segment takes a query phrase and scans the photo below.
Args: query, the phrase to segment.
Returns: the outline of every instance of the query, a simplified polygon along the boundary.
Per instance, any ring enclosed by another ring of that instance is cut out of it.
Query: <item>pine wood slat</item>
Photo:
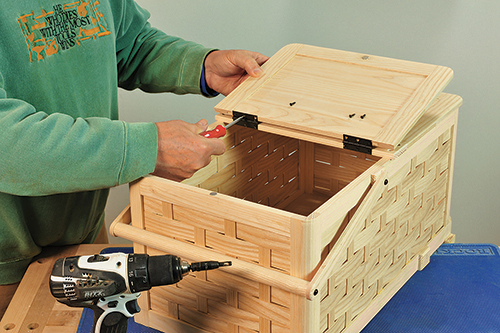
[[[250,225],[254,224],[262,228],[279,234],[288,235],[289,233],[290,218],[296,216],[295,214],[279,211],[269,207],[261,206],[255,206],[252,202],[247,202],[221,194],[224,200],[218,200],[218,196],[211,195],[210,192],[205,190],[153,176],[147,176],[142,179],[140,183],[140,189],[143,195],[165,200],[164,201],[185,207],[190,207],[199,210],[201,206],[207,213]],[[168,190],[169,185],[175,185],[176,189],[175,194]]]
[[[246,293],[254,297],[258,297],[259,291],[259,284],[255,281],[250,280],[231,274],[219,271],[211,271],[207,273],[208,282],[209,281],[221,286],[226,286],[229,291],[239,292]]]
[[[290,327],[290,315],[289,311],[285,308],[273,305],[269,302],[260,300],[256,298],[250,297],[245,294],[239,294],[239,308],[248,312],[254,314],[260,318],[266,318],[271,320],[279,324],[279,326]]]
[[[241,327],[245,327],[249,329],[254,329],[258,327],[257,323],[258,319],[258,316],[253,314],[250,312],[243,309],[240,309],[236,306],[225,306],[224,304],[216,302],[210,302],[210,314],[217,318],[221,318],[221,320],[226,321],[231,324]]]
[[[226,321],[222,321],[218,318],[207,315],[201,315],[200,317],[200,312],[188,307],[180,306],[179,309],[179,320],[186,322],[196,327],[203,327],[205,330],[213,332],[223,332],[227,331],[228,326]]]
[[[262,229],[253,227],[243,224],[237,224],[237,238],[262,247],[268,247],[274,250],[279,251],[286,251],[290,249],[290,237],[276,234]]]
[[[173,219],[177,220],[194,228],[195,227],[202,228],[214,232],[225,233],[225,222],[226,220],[220,217],[209,214],[201,210],[197,210],[190,208],[182,207],[184,206],[174,205],[173,208]],[[165,223],[169,223],[168,221]]]
[[[291,297],[292,299],[292,294],[290,293],[277,288],[271,288],[271,303],[273,303],[286,308],[291,308],[292,306],[292,302]]]

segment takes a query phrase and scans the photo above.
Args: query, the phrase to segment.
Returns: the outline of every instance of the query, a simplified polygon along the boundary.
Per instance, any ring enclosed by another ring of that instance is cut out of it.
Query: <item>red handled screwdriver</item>
[[[217,125],[215,129],[207,131],[201,133],[199,134],[203,136],[206,138],[218,138],[222,137],[226,134],[226,130],[244,118],[246,116],[242,116],[231,122],[225,126],[219,125]]]

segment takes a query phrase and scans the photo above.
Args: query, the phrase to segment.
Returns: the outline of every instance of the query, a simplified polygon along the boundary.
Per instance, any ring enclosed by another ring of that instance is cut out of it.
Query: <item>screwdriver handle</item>
[[[226,129],[225,127],[221,125],[217,125],[215,129],[209,131],[205,131],[199,134],[206,138],[218,138],[223,137],[226,133]]]

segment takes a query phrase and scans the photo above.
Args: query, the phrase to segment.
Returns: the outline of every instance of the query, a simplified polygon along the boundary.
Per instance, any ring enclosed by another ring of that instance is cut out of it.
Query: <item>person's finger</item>
[[[222,155],[225,151],[226,148],[225,145],[224,141],[219,138],[210,138],[205,140],[209,140],[207,144],[209,144],[211,148],[211,155]]]

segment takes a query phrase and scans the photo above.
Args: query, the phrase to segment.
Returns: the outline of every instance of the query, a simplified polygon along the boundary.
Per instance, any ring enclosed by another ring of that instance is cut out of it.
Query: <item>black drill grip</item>
[[[128,318],[120,312],[116,311],[117,312],[112,312],[107,314],[104,318],[101,324],[100,331],[94,333],[127,333],[128,323]]]
[[[116,311],[109,313],[103,318],[101,322],[100,327],[97,327],[100,317],[104,315],[104,311],[99,307],[94,305],[89,307],[94,313],[94,318],[93,322],[92,333],[127,333],[128,325],[128,318],[120,312]]]

